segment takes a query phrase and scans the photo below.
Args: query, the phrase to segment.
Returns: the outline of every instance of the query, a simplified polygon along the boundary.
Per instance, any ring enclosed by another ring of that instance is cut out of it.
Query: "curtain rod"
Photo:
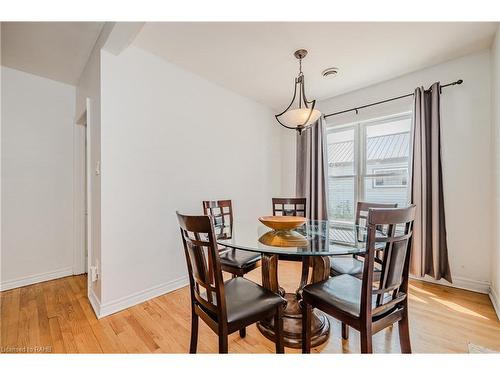
[[[410,93],[410,94],[403,95],[396,97],[364,105],[359,107],[355,107],[350,109],[344,110],[337,112],[329,114],[323,116],[324,118],[328,118],[328,117],[345,113],[353,111],[357,111],[355,112],[358,113],[358,110],[377,105],[404,98],[409,97],[414,95],[414,93]],[[443,85],[440,86],[440,88],[443,88],[456,85],[459,85],[463,83],[463,79],[459,79],[459,80]]]

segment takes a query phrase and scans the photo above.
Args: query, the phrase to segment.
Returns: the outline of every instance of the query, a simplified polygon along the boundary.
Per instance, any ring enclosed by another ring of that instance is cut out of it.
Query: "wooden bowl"
[[[268,227],[275,230],[292,230],[306,223],[306,218],[302,217],[294,216],[264,216],[259,218],[258,220]]]

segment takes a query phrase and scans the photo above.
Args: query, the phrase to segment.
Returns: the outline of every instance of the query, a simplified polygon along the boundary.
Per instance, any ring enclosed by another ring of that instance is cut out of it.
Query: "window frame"
[[[407,169],[408,177],[406,188],[409,204],[410,195],[412,159],[413,130],[412,111],[406,111],[395,114],[359,121],[333,125],[330,121],[326,123],[326,135],[350,129],[354,129],[354,148],[353,163],[354,175],[333,176],[328,175],[328,180],[332,177],[335,179],[344,178],[354,178],[354,216],[353,221],[347,222],[352,224],[355,220],[355,214],[357,203],[365,198],[366,179],[388,176],[385,174],[378,173],[366,174],[366,168],[367,162],[365,153],[366,147],[366,135],[368,127],[400,120],[411,120],[410,131],[408,166],[396,167],[392,167],[389,169]],[[337,223],[345,223],[348,221],[342,220],[329,219],[333,222]],[[393,187],[406,187],[404,186],[383,186],[388,188]],[[394,175],[405,175],[403,173]]]
[[[376,183],[378,178],[390,177],[405,176],[409,175],[409,167],[390,167],[386,168],[382,167],[383,168],[372,168],[378,172],[383,171],[400,171],[404,170],[404,173],[393,172],[395,173],[373,173],[374,178],[372,186],[374,188],[403,188],[408,186],[408,179],[406,180],[406,184],[377,185]]]

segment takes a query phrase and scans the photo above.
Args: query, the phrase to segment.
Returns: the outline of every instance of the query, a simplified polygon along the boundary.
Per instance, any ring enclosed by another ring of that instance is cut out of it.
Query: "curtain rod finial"
[[[463,81],[464,80],[460,79],[456,81],[456,84],[460,85],[461,83],[462,85]]]

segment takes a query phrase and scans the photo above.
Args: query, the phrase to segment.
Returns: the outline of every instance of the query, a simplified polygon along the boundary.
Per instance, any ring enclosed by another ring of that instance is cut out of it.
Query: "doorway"
[[[90,254],[89,245],[89,182],[89,164],[88,160],[89,152],[89,141],[88,137],[89,133],[88,124],[88,107],[77,121],[74,127],[74,237],[75,241],[73,263],[73,275],[88,274]]]

